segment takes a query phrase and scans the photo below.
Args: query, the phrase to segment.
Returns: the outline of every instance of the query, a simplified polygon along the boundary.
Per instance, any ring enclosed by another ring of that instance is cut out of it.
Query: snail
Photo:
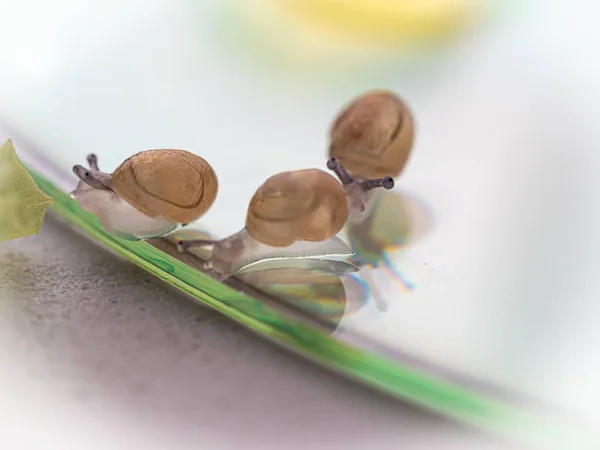
[[[414,135],[414,121],[411,113],[403,101],[393,93],[388,91],[372,91],[358,97],[347,106],[342,111],[335,119],[330,130],[330,140],[328,168],[336,173],[346,190],[352,209],[353,217],[357,216],[356,212],[363,212],[373,193],[373,188],[393,189],[395,179],[401,174],[408,160],[413,145]]]
[[[125,160],[112,174],[104,173],[99,170],[96,156],[92,154],[87,157],[89,169],[79,165],[73,166],[73,172],[81,180],[70,196],[79,202],[83,209],[96,214],[107,231],[122,237],[135,240],[162,236],[172,231],[182,224],[192,222],[204,215],[214,202],[218,189],[218,182],[216,174],[208,162],[199,156],[184,150],[164,149],[142,151]]]
[[[267,179],[257,190],[251,199],[247,211],[245,227],[240,231],[222,240],[202,239],[179,240],[177,244],[181,253],[193,247],[210,247],[212,251],[204,267],[225,277],[242,267],[261,259],[277,257],[322,256],[334,254],[347,255],[352,253],[348,246],[334,236],[342,230],[349,214],[349,206],[344,188],[335,178],[323,171],[316,169],[307,169],[279,173]],[[314,245],[301,245],[307,241]]]

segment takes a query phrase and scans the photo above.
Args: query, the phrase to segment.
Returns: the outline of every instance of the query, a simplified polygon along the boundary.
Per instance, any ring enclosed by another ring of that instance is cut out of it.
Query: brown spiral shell
[[[355,176],[362,178],[377,178],[389,176],[396,177],[401,173],[408,159],[413,145],[414,133],[414,121],[411,113],[403,101],[390,91],[373,91],[360,96],[352,102],[337,116],[330,130],[330,156],[338,159],[347,170]]]
[[[347,197],[344,189],[340,183],[330,175],[318,169],[307,169],[280,173],[271,177],[256,191],[249,204],[246,221],[246,229],[253,238],[264,244],[277,247],[289,246],[298,241],[321,242],[337,234],[343,227],[348,217],[349,209]]]
[[[176,223],[186,223],[196,221],[211,207],[216,197],[218,189],[218,182],[216,174],[208,162],[199,156],[184,150],[163,149],[143,151],[132,156],[126,160],[116,169],[111,178],[111,188],[128,203],[143,213],[151,217],[162,216]]]

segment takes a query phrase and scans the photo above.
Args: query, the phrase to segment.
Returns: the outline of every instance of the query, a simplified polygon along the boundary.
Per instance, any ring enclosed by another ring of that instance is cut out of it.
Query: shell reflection
[[[275,262],[263,263],[258,266],[247,267],[235,275],[248,284],[310,315],[337,327],[342,317],[347,317],[361,310],[368,300],[369,295],[366,287],[353,273],[357,271],[357,267],[342,261],[302,260],[288,260]]]
[[[368,289],[363,281],[357,276],[358,268],[354,265],[341,260],[326,260],[306,258],[307,259],[288,259],[264,260],[245,267],[235,273],[235,277],[249,285],[329,325],[332,332],[336,329],[342,318],[356,313],[364,307],[369,297]],[[181,238],[204,239],[215,238],[210,233],[191,227],[178,230],[165,238],[174,242]],[[191,249],[191,253],[203,259],[209,258],[211,254],[209,250],[200,247]]]

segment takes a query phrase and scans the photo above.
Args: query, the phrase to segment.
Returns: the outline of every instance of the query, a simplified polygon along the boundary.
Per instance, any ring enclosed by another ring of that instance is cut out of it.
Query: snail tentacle
[[[335,158],[330,158],[327,163],[327,167],[334,172],[339,179],[341,183],[345,186],[354,182],[354,178],[340,162]]]
[[[90,155],[89,153],[86,159],[88,164],[88,165],[91,169],[96,171],[100,171],[98,164],[98,160],[96,155],[92,153]]]
[[[343,186],[349,201],[352,210],[356,212],[362,213],[366,211],[366,207],[369,202],[374,189],[382,188],[389,190],[393,188],[395,183],[393,178],[389,176],[381,178],[363,179],[353,177],[336,158],[332,158],[328,161],[327,166],[330,170],[334,171],[340,180]]]
[[[393,188],[395,183],[392,177],[386,177],[382,178],[377,178],[360,181],[360,185],[364,191],[369,191],[373,189],[379,188],[383,188],[389,190]]]

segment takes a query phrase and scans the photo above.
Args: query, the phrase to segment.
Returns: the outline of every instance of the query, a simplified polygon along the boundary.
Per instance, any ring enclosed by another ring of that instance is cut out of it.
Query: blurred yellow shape
[[[233,7],[233,18],[241,21],[234,26],[248,33],[249,39],[242,40],[244,47],[258,43],[260,47],[282,67],[292,68],[297,74],[300,68],[330,75],[348,70],[371,68],[380,63],[401,62],[419,62],[433,55],[435,51],[453,43],[454,39],[482,18],[488,4],[483,0],[350,0],[345,1],[317,0],[230,0]],[[345,77],[351,76],[351,72],[344,72]],[[256,54],[251,58],[256,65]]]
[[[0,147],[0,241],[4,241],[34,234],[38,234],[42,226],[46,211],[54,200],[41,191],[29,173],[21,163],[16,154],[12,141],[9,140]]]
[[[342,1],[320,0],[280,0],[279,7],[290,15],[310,22],[324,31],[346,34],[349,39],[365,39],[382,44],[420,38],[442,37],[460,29],[472,19],[481,1],[477,0],[354,0]]]

